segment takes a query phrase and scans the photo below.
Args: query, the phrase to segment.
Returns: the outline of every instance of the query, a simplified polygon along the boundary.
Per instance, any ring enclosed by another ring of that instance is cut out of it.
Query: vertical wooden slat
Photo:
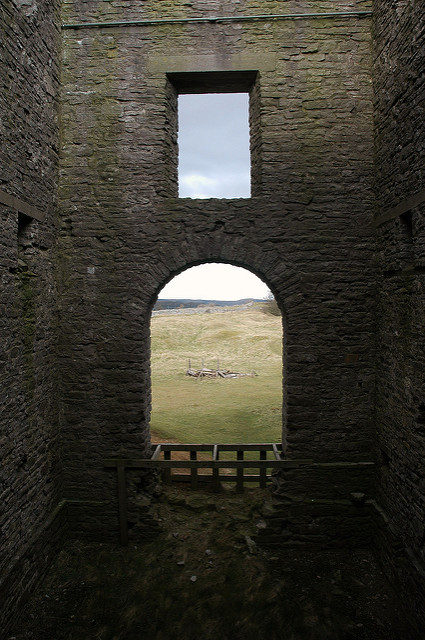
[[[272,445],[275,458],[278,461],[282,460],[281,459],[280,455],[277,448],[276,444],[273,443]]]
[[[163,478],[165,483],[170,484],[172,480],[171,475],[171,468],[165,468],[163,472]],[[164,460],[171,460],[171,451],[164,451]]]
[[[128,532],[127,509],[127,501],[126,480],[124,463],[120,460],[117,464],[118,495],[119,520],[120,532],[120,541],[122,546],[127,546],[128,542]]]
[[[244,490],[244,470],[242,466],[241,468],[237,468],[237,480],[236,489],[238,493],[242,493]],[[237,450],[237,460],[243,460],[244,458],[244,451],[242,450]]]
[[[198,488],[198,470],[195,466],[195,468],[191,467],[191,486],[194,490]],[[192,450],[190,452],[190,460],[197,460],[197,452]]]
[[[220,486],[219,473],[219,469],[213,467],[213,490],[217,492],[219,491]],[[218,461],[219,459],[219,453],[218,446],[219,445],[215,444],[213,450],[213,461]]]
[[[153,454],[151,458],[151,460],[155,460],[158,459],[161,452],[161,444],[160,444],[158,445],[157,445]]]
[[[266,478],[267,470],[265,466],[260,467],[260,487],[262,488],[266,488]],[[260,451],[260,460],[266,460],[267,458],[267,452],[265,451]]]

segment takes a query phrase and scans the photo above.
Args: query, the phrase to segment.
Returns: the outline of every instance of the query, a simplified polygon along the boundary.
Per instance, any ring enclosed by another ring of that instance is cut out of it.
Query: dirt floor
[[[263,512],[267,494],[257,489],[238,495],[229,490],[217,495],[206,492],[196,492],[180,487],[167,487],[159,498],[155,511],[161,530],[154,541],[122,548],[117,545],[75,541],[66,545],[38,591],[25,607],[15,629],[7,636],[11,640],[294,640],[411,640],[394,594],[386,582],[371,553],[367,550],[314,552],[296,549],[270,550],[259,548],[255,543],[255,533],[264,526]]]

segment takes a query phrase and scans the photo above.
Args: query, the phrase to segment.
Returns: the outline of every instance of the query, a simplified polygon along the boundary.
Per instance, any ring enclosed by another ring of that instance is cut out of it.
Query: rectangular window
[[[249,93],[208,93],[180,95],[178,100],[179,196],[193,198],[249,198],[251,194],[249,117]]]
[[[25,214],[18,212],[18,241],[23,241],[26,236],[28,236],[33,220],[33,219]]]
[[[178,183],[178,197],[199,199],[212,198],[251,198],[251,193],[258,196],[259,178],[260,137],[259,108],[259,77],[257,71],[236,71],[232,72],[195,72],[166,74],[169,81],[169,111],[170,133],[167,144],[171,185]],[[173,92],[176,99],[173,107]],[[173,157],[175,162],[173,171]]]
[[[401,257],[406,267],[407,266],[411,266],[414,262],[414,236],[413,215],[413,211],[409,211],[399,216],[400,232]]]

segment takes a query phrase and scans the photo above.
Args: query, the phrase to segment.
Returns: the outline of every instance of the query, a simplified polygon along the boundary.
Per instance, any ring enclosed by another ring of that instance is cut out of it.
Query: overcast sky
[[[205,198],[212,197],[250,197],[249,107],[249,96],[245,92],[235,94],[208,94],[180,95],[178,100],[179,126],[179,197]]]
[[[267,286],[257,277],[249,271],[242,268],[226,264],[211,263],[190,268],[183,272],[168,283],[160,293],[159,298],[163,299],[178,298],[217,300],[236,300],[244,298],[265,298],[269,292]]]

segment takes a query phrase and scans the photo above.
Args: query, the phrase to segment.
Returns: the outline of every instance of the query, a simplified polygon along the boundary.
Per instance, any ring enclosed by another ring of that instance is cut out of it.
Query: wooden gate
[[[105,461],[105,467],[117,469],[119,518],[121,543],[126,545],[128,541],[127,506],[126,470],[146,469],[153,468],[162,471],[163,482],[190,482],[192,488],[196,489],[200,483],[210,484],[215,491],[219,491],[221,482],[236,484],[236,491],[242,492],[246,482],[259,484],[260,488],[265,488],[272,475],[268,471],[286,466],[283,457],[282,445],[274,443],[226,444],[181,444],[161,443],[153,446],[151,457],[142,459],[130,459],[118,458]],[[258,469],[256,475],[245,471]],[[172,455],[178,455],[178,459]]]

